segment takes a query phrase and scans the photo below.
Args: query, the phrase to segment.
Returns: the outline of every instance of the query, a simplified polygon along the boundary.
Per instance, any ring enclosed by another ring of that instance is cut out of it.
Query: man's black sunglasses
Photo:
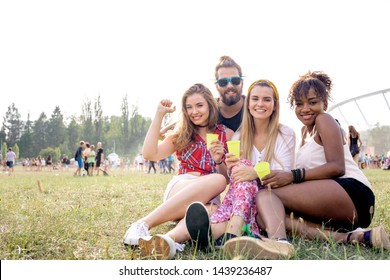
[[[220,87],[225,87],[227,86],[229,82],[234,86],[236,86],[240,85],[242,79],[243,78],[238,76],[234,76],[230,78],[221,78],[216,81],[216,82],[219,86]]]

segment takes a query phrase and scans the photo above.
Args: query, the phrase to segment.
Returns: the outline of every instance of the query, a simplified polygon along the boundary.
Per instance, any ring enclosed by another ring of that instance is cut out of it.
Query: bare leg
[[[319,238],[320,240],[327,241],[331,238],[337,242],[346,242],[347,237],[347,233],[338,232],[328,228],[323,228],[323,225],[313,223],[308,221],[304,221],[303,219],[289,216],[286,216],[285,223],[287,231],[295,235],[301,236],[310,240],[315,240],[313,239]],[[363,236],[363,233],[356,233],[360,236]]]
[[[256,200],[260,223],[259,226],[266,230],[270,238],[286,238],[285,208],[297,213],[303,213],[314,218],[324,221],[332,220],[340,222],[351,223],[357,223],[357,219],[356,210],[353,203],[346,192],[334,180],[317,180],[304,182],[300,184],[295,184],[276,189],[259,191]],[[306,234],[310,235],[314,235],[314,231],[306,229]]]

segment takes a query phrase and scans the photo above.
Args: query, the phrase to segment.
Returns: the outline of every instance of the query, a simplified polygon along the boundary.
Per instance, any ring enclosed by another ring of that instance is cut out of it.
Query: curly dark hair
[[[294,107],[294,103],[297,99],[301,99],[303,95],[306,99],[310,89],[314,90],[319,98],[323,101],[331,100],[330,93],[333,85],[331,80],[328,75],[321,71],[315,71],[313,72],[309,71],[303,75],[296,81],[295,81],[291,87],[288,98],[288,102],[289,102],[292,109]]]

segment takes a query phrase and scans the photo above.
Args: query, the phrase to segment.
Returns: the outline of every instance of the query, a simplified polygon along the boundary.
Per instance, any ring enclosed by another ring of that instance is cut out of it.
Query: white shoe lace
[[[132,224],[131,225],[125,234],[124,239],[125,244],[136,245],[138,245],[138,239],[143,236],[150,236],[150,234],[148,230],[148,225],[144,222],[136,222]]]
[[[150,236],[150,234],[148,230],[149,227],[148,226],[145,222],[136,222],[130,227],[133,227],[133,230],[130,230],[131,234],[131,235],[138,236]]]
[[[184,251],[185,245],[186,244],[182,244],[175,242],[175,246],[176,250],[181,252]]]

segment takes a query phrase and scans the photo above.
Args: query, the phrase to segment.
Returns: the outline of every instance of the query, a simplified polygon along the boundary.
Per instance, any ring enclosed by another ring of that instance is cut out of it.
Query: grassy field
[[[113,170],[109,176],[73,177],[73,170],[47,172],[24,171],[17,166],[15,172],[10,176],[1,171],[0,176],[0,259],[5,260],[108,260],[140,259],[138,250],[126,249],[122,243],[123,236],[129,224],[150,211],[160,203],[166,185],[172,175],[156,174],[147,174],[132,170],[127,171]],[[390,252],[352,245],[346,246],[337,244],[333,242],[309,241],[298,238],[292,238],[297,253],[291,259],[332,260],[366,259],[371,260],[390,260]],[[390,172],[379,170],[364,170],[372,183],[376,197],[376,210],[372,226],[384,225],[390,233]],[[217,250],[206,253],[194,251],[194,248],[188,245],[184,251],[177,254],[175,258],[183,260],[194,259],[204,260],[209,259],[216,260],[225,259],[223,253]],[[170,222],[152,229],[151,233],[164,233],[174,226]],[[42,181],[42,188],[38,187],[37,180]]]

